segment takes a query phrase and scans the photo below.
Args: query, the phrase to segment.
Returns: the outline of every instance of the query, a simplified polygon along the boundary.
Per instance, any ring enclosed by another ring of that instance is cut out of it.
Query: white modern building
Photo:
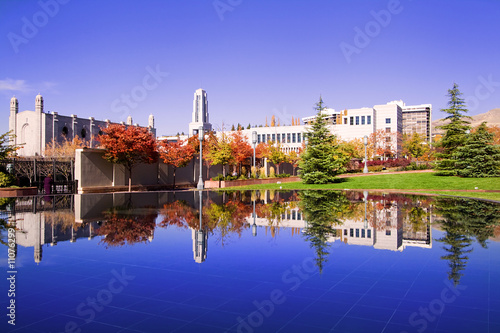
[[[106,127],[113,122],[107,119],[103,121],[97,120],[93,117],[85,118],[81,118],[73,114],[69,116],[60,115],[56,112],[44,112],[44,99],[39,93],[35,100],[35,111],[26,110],[19,112],[19,103],[17,97],[12,97],[10,104],[9,129],[15,136],[10,143],[23,146],[16,152],[20,156],[36,156],[43,155],[47,144],[54,141],[60,143],[66,140],[71,140],[77,136],[87,143],[88,147],[92,148],[96,145],[95,137],[101,133],[101,129]],[[148,121],[148,129],[156,136],[156,132],[154,126],[154,116],[150,115]],[[130,115],[127,119],[127,125],[133,125],[132,118]]]

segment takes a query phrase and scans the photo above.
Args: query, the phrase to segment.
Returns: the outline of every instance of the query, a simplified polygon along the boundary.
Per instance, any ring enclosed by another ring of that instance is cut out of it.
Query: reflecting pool
[[[4,199],[0,205],[1,239],[1,332],[402,332],[500,332],[500,204],[491,202],[447,197],[415,196],[348,191],[267,191],[225,192],[187,191],[173,192],[124,193]]]

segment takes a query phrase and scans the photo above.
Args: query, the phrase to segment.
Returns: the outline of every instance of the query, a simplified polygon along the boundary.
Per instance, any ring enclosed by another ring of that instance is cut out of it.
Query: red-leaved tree
[[[127,126],[119,124],[112,124],[102,129],[102,133],[98,138],[99,143],[106,151],[103,158],[110,162],[117,164],[121,164],[125,166],[129,172],[129,186],[128,191],[131,192],[132,173],[132,169],[136,164],[143,163],[151,164],[156,162],[158,158],[158,154],[156,148],[156,140],[147,128],[143,128],[134,126]]]
[[[242,163],[252,156],[252,152],[253,152],[252,148],[248,142],[248,138],[244,135],[240,129],[238,131],[231,133],[231,146],[234,158],[235,165],[239,167],[239,173],[241,173],[241,167]]]
[[[171,165],[173,169],[173,188],[175,188],[175,183],[176,169],[178,168],[187,166],[192,159],[195,152],[193,146],[187,143],[183,140],[180,140],[176,142],[159,141],[158,145],[159,151],[160,156],[166,164]]]

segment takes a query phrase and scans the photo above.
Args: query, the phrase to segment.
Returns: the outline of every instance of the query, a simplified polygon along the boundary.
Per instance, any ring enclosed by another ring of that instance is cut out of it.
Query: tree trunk
[[[175,181],[176,173],[176,169],[174,166],[173,171],[173,188],[175,191]]]
[[[128,192],[131,192],[131,188],[132,172],[132,167],[127,168],[129,169],[129,179]]]

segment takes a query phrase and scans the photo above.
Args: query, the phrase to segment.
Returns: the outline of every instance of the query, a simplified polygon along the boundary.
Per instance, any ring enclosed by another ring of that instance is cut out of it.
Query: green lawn
[[[500,193],[470,192],[459,192],[465,190],[474,190],[476,187],[481,190],[500,190],[500,178],[470,178],[448,177],[435,176],[434,173],[403,173],[399,174],[377,175],[345,178],[339,179],[338,183],[319,185],[297,182],[277,184],[266,184],[238,187],[232,189],[281,189],[319,189],[389,189],[412,190],[426,190],[421,192],[438,194],[455,195],[487,199],[500,201]],[[440,192],[431,190],[456,190],[452,192]]]

